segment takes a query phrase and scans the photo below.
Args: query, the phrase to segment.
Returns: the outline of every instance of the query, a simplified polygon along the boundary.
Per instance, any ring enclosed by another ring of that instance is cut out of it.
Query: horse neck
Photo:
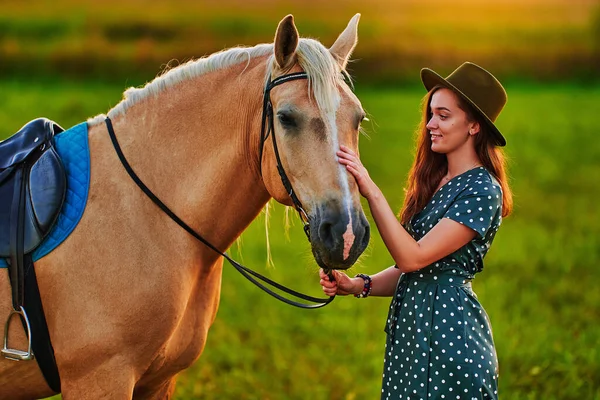
[[[196,77],[167,89],[157,96],[148,98],[135,105],[122,116],[115,119],[114,124],[118,137],[122,138],[124,151],[139,176],[164,203],[189,225],[222,251],[228,248],[257,215],[270,197],[257,170],[260,123],[265,66],[264,59],[252,60],[250,64],[237,65]]]

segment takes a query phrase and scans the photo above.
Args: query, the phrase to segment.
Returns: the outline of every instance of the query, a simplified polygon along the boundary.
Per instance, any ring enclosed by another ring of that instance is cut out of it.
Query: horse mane
[[[208,73],[235,65],[244,62],[248,63],[252,58],[268,55],[273,53],[273,44],[259,44],[253,47],[236,47],[223,50],[202,58],[190,61],[165,71],[150,82],[139,88],[131,87],[125,90],[122,101],[109,111],[108,115],[113,118],[123,114],[134,105],[149,97],[158,95],[165,90],[180,83]],[[306,38],[300,38],[296,52],[297,60],[300,67],[308,74],[308,90],[309,98],[314,98],[320,110],[325,113],[335,111],[339,105],[340,99],[337,87],[343,80],[344,71],[340,71],[340,67],[328,50],[317,40]],[[101,114],[91,118],[87,121],[89,125],[96,125],[104,122],[106,115]],[[265,77],[265,85],[276,65],[272,54],[267,63],[270,67]]]
[[[112,118],[124,114],[129,108],[151,96],[156,96],[169,88],[186,81],[205,74],[245,62],[249,63],[252,58],[272,54],[267,61],[268,66],[264,84],[266,84],[276,66],[273,50],[273,44],[259,44],[253,47],[236,47],[223,50],[199,59],[189,61],[180,65],[166,70],[150,82],[140,88],[131,87],[125,90],[122,101],[110,110],[107,114]],[[308,92],[309,98],[314,99],[322,113],[335,113],[341,100],[338,91],[338,85],[343,84],[345,71],[341,71],[340,67],[326,47],[316,40],[308,38],[300,38],[296,52],[298,65],[308,74]],[[267,266],[274,266],[271,254],[269,235],[270,201],[264,207],[267,248]],[[107,115],[101,114],[87,120],[89,125],[103,124]],[[285,218],[285,224],[286,236],[289,240],[290,219],[286,207]],[[237,240],[238,250],[242,246],[241,235]]]

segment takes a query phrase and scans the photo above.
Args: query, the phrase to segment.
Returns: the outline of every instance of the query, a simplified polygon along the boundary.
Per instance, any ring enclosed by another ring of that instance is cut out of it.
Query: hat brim
[[[504,137],[500,132],[495,125],[479,107],[467,96],[459,89],[440,75],[428,68],[423,68],[421,71],[421,79],[424,86],[428,92],[436,86],[442,86],[450,89],[461,96],[465,101],[475,109],[488,125],[493,136],[498,146],[506,146],[506,141]]]

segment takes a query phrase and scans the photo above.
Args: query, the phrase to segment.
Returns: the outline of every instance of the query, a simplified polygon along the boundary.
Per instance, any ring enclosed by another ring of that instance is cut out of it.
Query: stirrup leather
[[[24,308],[20,305],[19,310],[12,309],[6,322],[5,326],[3,347],[0,353],[7,359],[18,361],[22,361],[31,360],[35,357],[32,351],[31,331],[30,324]],[[10,323],[14,315],[19,315],[21,320],[24,321],[26,328],[28,343],[28,347],[27,351],[9,348],[8,345],[8,339]]]

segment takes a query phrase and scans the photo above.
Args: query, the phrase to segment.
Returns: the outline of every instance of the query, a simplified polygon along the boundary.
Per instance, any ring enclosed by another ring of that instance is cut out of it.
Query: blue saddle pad
[[[67,177],[67,190],[64,203],[56,222],[48,235],[32,255],[34,261],[39,260],[60,245],[72,232],[82,217],[87,202],[90,178],[90,158],[88,138],[88,124],[84,122],[73,127],[55,136],[55,147],[60,157],[65,169]],[[4,258],[0,258],[0,269],[8,266]]]

